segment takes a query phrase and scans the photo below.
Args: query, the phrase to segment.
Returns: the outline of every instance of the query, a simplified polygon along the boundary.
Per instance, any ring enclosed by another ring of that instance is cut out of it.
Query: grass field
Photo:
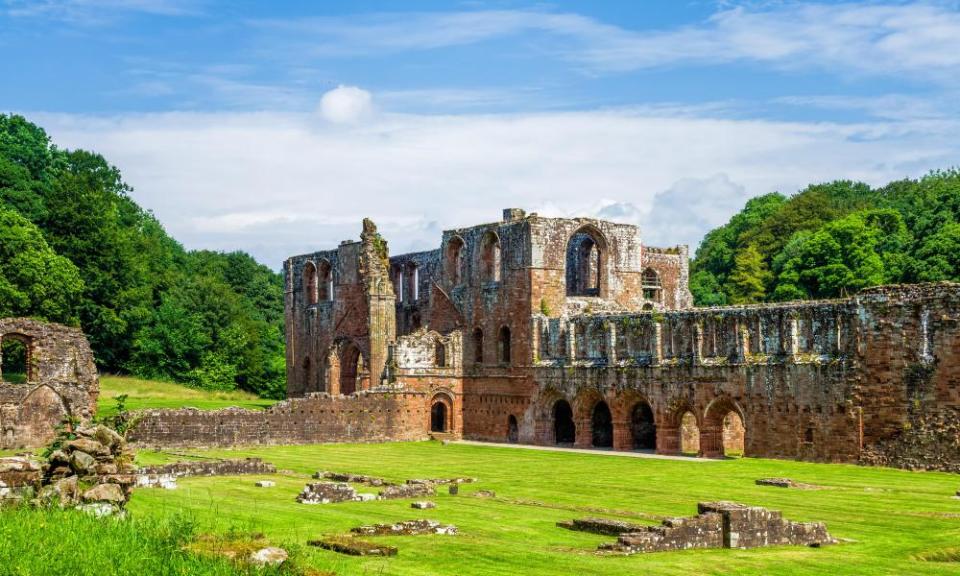
[[[302,546],[308,539],[349,530],[356,525],[427,517],[459,526],[460,536],[383,537],[381,541],[400,547],[399,556],[388,559],[358,559],[311,548],[305,553],[308,564],[340,574],[426,575],[437,574],[611,575],[616,574],[860,575],[871,574],[959,574],[957,547],[960,540],[960,501],[952,498],[960,483],[957,475],[753,459],[717,461],[681,461],[617,457],[593,453],[560,453],[485,446],[426,442],[367,445],[327,445],[200,451],[200,456],[259,456],[290,472],[275,475],[276,488],[254,488],[255,477],[187,478],[173,491],[139,489],[129,507],[136,516],[158,517],[188,511],[204,530],[223,532],[231,530],[262,531],[274,540]],[[833,535],[849,541],[820,549],[789,547],[746,550],[703,550],[616,557],[594,555],[597,544],[613,539],[555,528],[556,521],[596,514],[651,523],[656,516],[693,515],[698,501],[726,499],[782,510],[789,520],[824,520]],[[408,500],[307,506],[295,502],[294,498],[317,469],[379,475],[395,481],[419,477],[474,476],[480,482],[462,487],[459,497],[438,493],[436,510],[413,511]],[[784,475],[799,481],[824,486],[823,490],[807,491],[755,486],[755,478]],[[140,451],[142,462],[158,462],[173,458],[160,452]],[[496,499],[471,498],[470,492],[480,489],[496,490]]]
[[[102,376],[100,395],[98,401],[98,417],[114,416],[117,407],[116,398],[120,395],[127,394],[126,406],[128,410],[192,407],[204,410],[212,410],[234,406],[253,409],[263,409],[272,405],[276,401],[260,398],[253,394],[241,391],[230,391],[220,392],[200,390],[177,384],[144,380],[131,377],[113,376]]]

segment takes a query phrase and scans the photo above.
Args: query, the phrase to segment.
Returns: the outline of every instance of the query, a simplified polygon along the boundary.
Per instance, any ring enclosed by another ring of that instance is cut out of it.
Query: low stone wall
[[[783,519],[780,512],[731,502],[700,502],[698,506],[698,516],[666,519],[661,526],[649,527],[641,531],[621,534],[615,543],[601,545],[601,550],[630,554],[701,548],[752,548],[777,545],[792,545],[817,546],[835,543],[821,522],[801,523]]]
[[[901,468],[913,470],[931,470],[960,473],[960,409],[946,408],[928,414],[918,415],[910,418],[909,423],[901,433],[889,439],[874,444],[864,449],[859,460],[863,464]]]
[[[429,408],[424,394],[411,392],[373,391],[350,396],[333,396],[321,394],[281,402],[264,411],[230,408],[214,411],[203,411],[195,409],[164,409],[140,411],[135,417],[135,424],[128,434],[129,440],[143,446],[186,447],[213,446],[307,444],[334,442],[370,442],[424,440],[429,436]]]
[[[137,473],[141,475],[170,475],[175,477],[198,476],[214,476],[256,474],[271,474],[276,473],[276,467],[272,464],[257,458],[248,458],[244,459],[213,460],[199,461],[183,461],[160,465],[141,467]]]

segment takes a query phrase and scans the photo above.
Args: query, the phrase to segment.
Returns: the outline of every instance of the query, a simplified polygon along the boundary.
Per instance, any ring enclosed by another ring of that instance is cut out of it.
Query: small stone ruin
[[[416,498],[428,496],[436,496],[436,491],[433,484],[405,484],[399,485],[388,486],[379,492],[380,499],[393,499]]]
[[[411,503],[411,508],[416,509],[431,509],[436,508],[436,504],[431,501],[416,501]]]
[[[321,539],[308,541],[308,545],[317,547],[343,554],[355,556],[396,556],[398,551],[396,547],[371,542],[347,535],[338,535],[325,537]]]
[[[60,446],[51,453],[46,464],[24,457],[0,458],[0,501],[26,501],[39,505],[55,505],[82,509],[99,516],[111,515],[122,511],[129,499],[136,481],[133,453],[119,434],[102,425],[65,433],[60,440]]]
[[[464,477],[462,478],[445,478],[423,479],[410,479],[406,480],[406,484],[412,484],[416,485],[418,484],[439,485],[452,484],[456,485],[473,483],[477,481],[477,478]]]
[[[445,525],[433,520],[418,519],[414,520],[403,521],[393,524],[380,524],[359,526],[351,529],[354,534],[366,536],[389,536],[434,534],[453,535],[457,533],[457,526],[449,525]]]
[[[743,549],[777,545],[801,545],[815,547],[835,543],[822,522],[799,523],[783,519],[780,512],[731,502],[703,502],[698,504],[698,515],[693,517],[671,518],[664,520],[660,526],[642,527],[639,531],[620,533],[616,542],[600,545],[600,551],[627,554],[681,550],[697,548],[738,548]],[[591,522],[584,522],[582,526],[591,527]]]
[[[323,471],[318,471],[312,477],[316,479],[325,479],[337,482],[345,482],[362,484],[375,487],[390,486],[395,484],[380,478],[371,476],[346,473]]]
[[[352,487],[348,484],[340,482],[314,482],[306,485],[300,494],[296,498],[297,502],[304,504],[324,504],[353,501],[362,501],[361,495]]]
[[[141,487],[152,487],[168,489],[175,489],[177,485],[176,478],[192,476],[211,476],[261,474],[271,474],[276,473],[276,468],[273,464],[265,462],[258,458],[246,458],[244,459],[221,459],[198,461],[181,461],[160,465],[142,467],[137,471],[136,486]]]

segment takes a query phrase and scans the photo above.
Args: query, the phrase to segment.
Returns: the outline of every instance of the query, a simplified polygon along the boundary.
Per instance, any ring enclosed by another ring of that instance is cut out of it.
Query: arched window
[[[437,341],[435,345],[435,366],[442,368],[447,366],[446,353],[446,349],[445,345],[441,341]]]
[[[416,302],[419,298],[419,270],[417,264],[413,262],[408,262],[404,276],[404,280],[406,284],[403,291],[406,302]]]
[[[340,393],[344,395],[349,395],[356,392],[358,380],[363,368],[363,357],[358,347],[350,341],[343,347],[340,358]]]
[[[501,246],[499,238],[496,233],[492,231],[488,231],[483,238],[480,258],[481,260],[481,280],[484,282],[499,282],[501,279]]]
[[[314,305],[318,303],[319,294],[318,291],[318,285],[317,266],[312,262],[307,262],[303,271],[303,281],[306,305]]]
[[[566,283],[568,296],[601,296],[601,281],[605,255],[603,254],[606,244],[600,233],[591,227],[586,227],[573,234],[567,244],[566,257]]]
[[[483,350],[484,344],[483,340],[484,336],[481,328],[477,327],[473,332],[474,362],[478,364],[483,362],[484,355]]]
[[[662,300],[662,287],[659,273],[652,268],[646,268],[642,274],[641,281],[644,300],[660,303]]]
[[[511,334],[510,330],[507,326],[503,326],[499,332],[498,345],[499,361],[504,364],[509,364],[511,361]]]
[[[456,287],[462,284],[464,279],[464,241],[458,236],[454,236],[448,241],[446,253],[446,270],[449,281],[451,287]]]
[[[322,259],[319,263],[317,270],[318,294],[318,301],[333,301],[333,290],[332,267],[328,260]]]

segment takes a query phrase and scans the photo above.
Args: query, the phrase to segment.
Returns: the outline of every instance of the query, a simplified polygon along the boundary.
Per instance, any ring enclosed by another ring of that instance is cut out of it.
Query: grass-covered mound
[[[286,568],[257,568],[213,554],[192,552],[197,537],[194,524],[183,515],[138,518],[126,520],[99,519],[75,510],[21,508],[0,509],[0,572],[5,576],[67,575],[74,576],[174,576],[231,576],[238,575],[305,574],[292,565]]]
[[[238,390],[228,391],[208,391],[172,383],[145,380],[131,377],[103,376],[101,380],[101,388],[98,404],[98,417],[107,417],[115,415],[117,410],[117,398],[122,395],[126,395],[125,404],[126,410],[136,410],[154,408],[176,408],[191,407],[207,410],[212,410],[234,406],[252,409],[263,409],[272,405],[275,401],[258,397],[254,394]]]

